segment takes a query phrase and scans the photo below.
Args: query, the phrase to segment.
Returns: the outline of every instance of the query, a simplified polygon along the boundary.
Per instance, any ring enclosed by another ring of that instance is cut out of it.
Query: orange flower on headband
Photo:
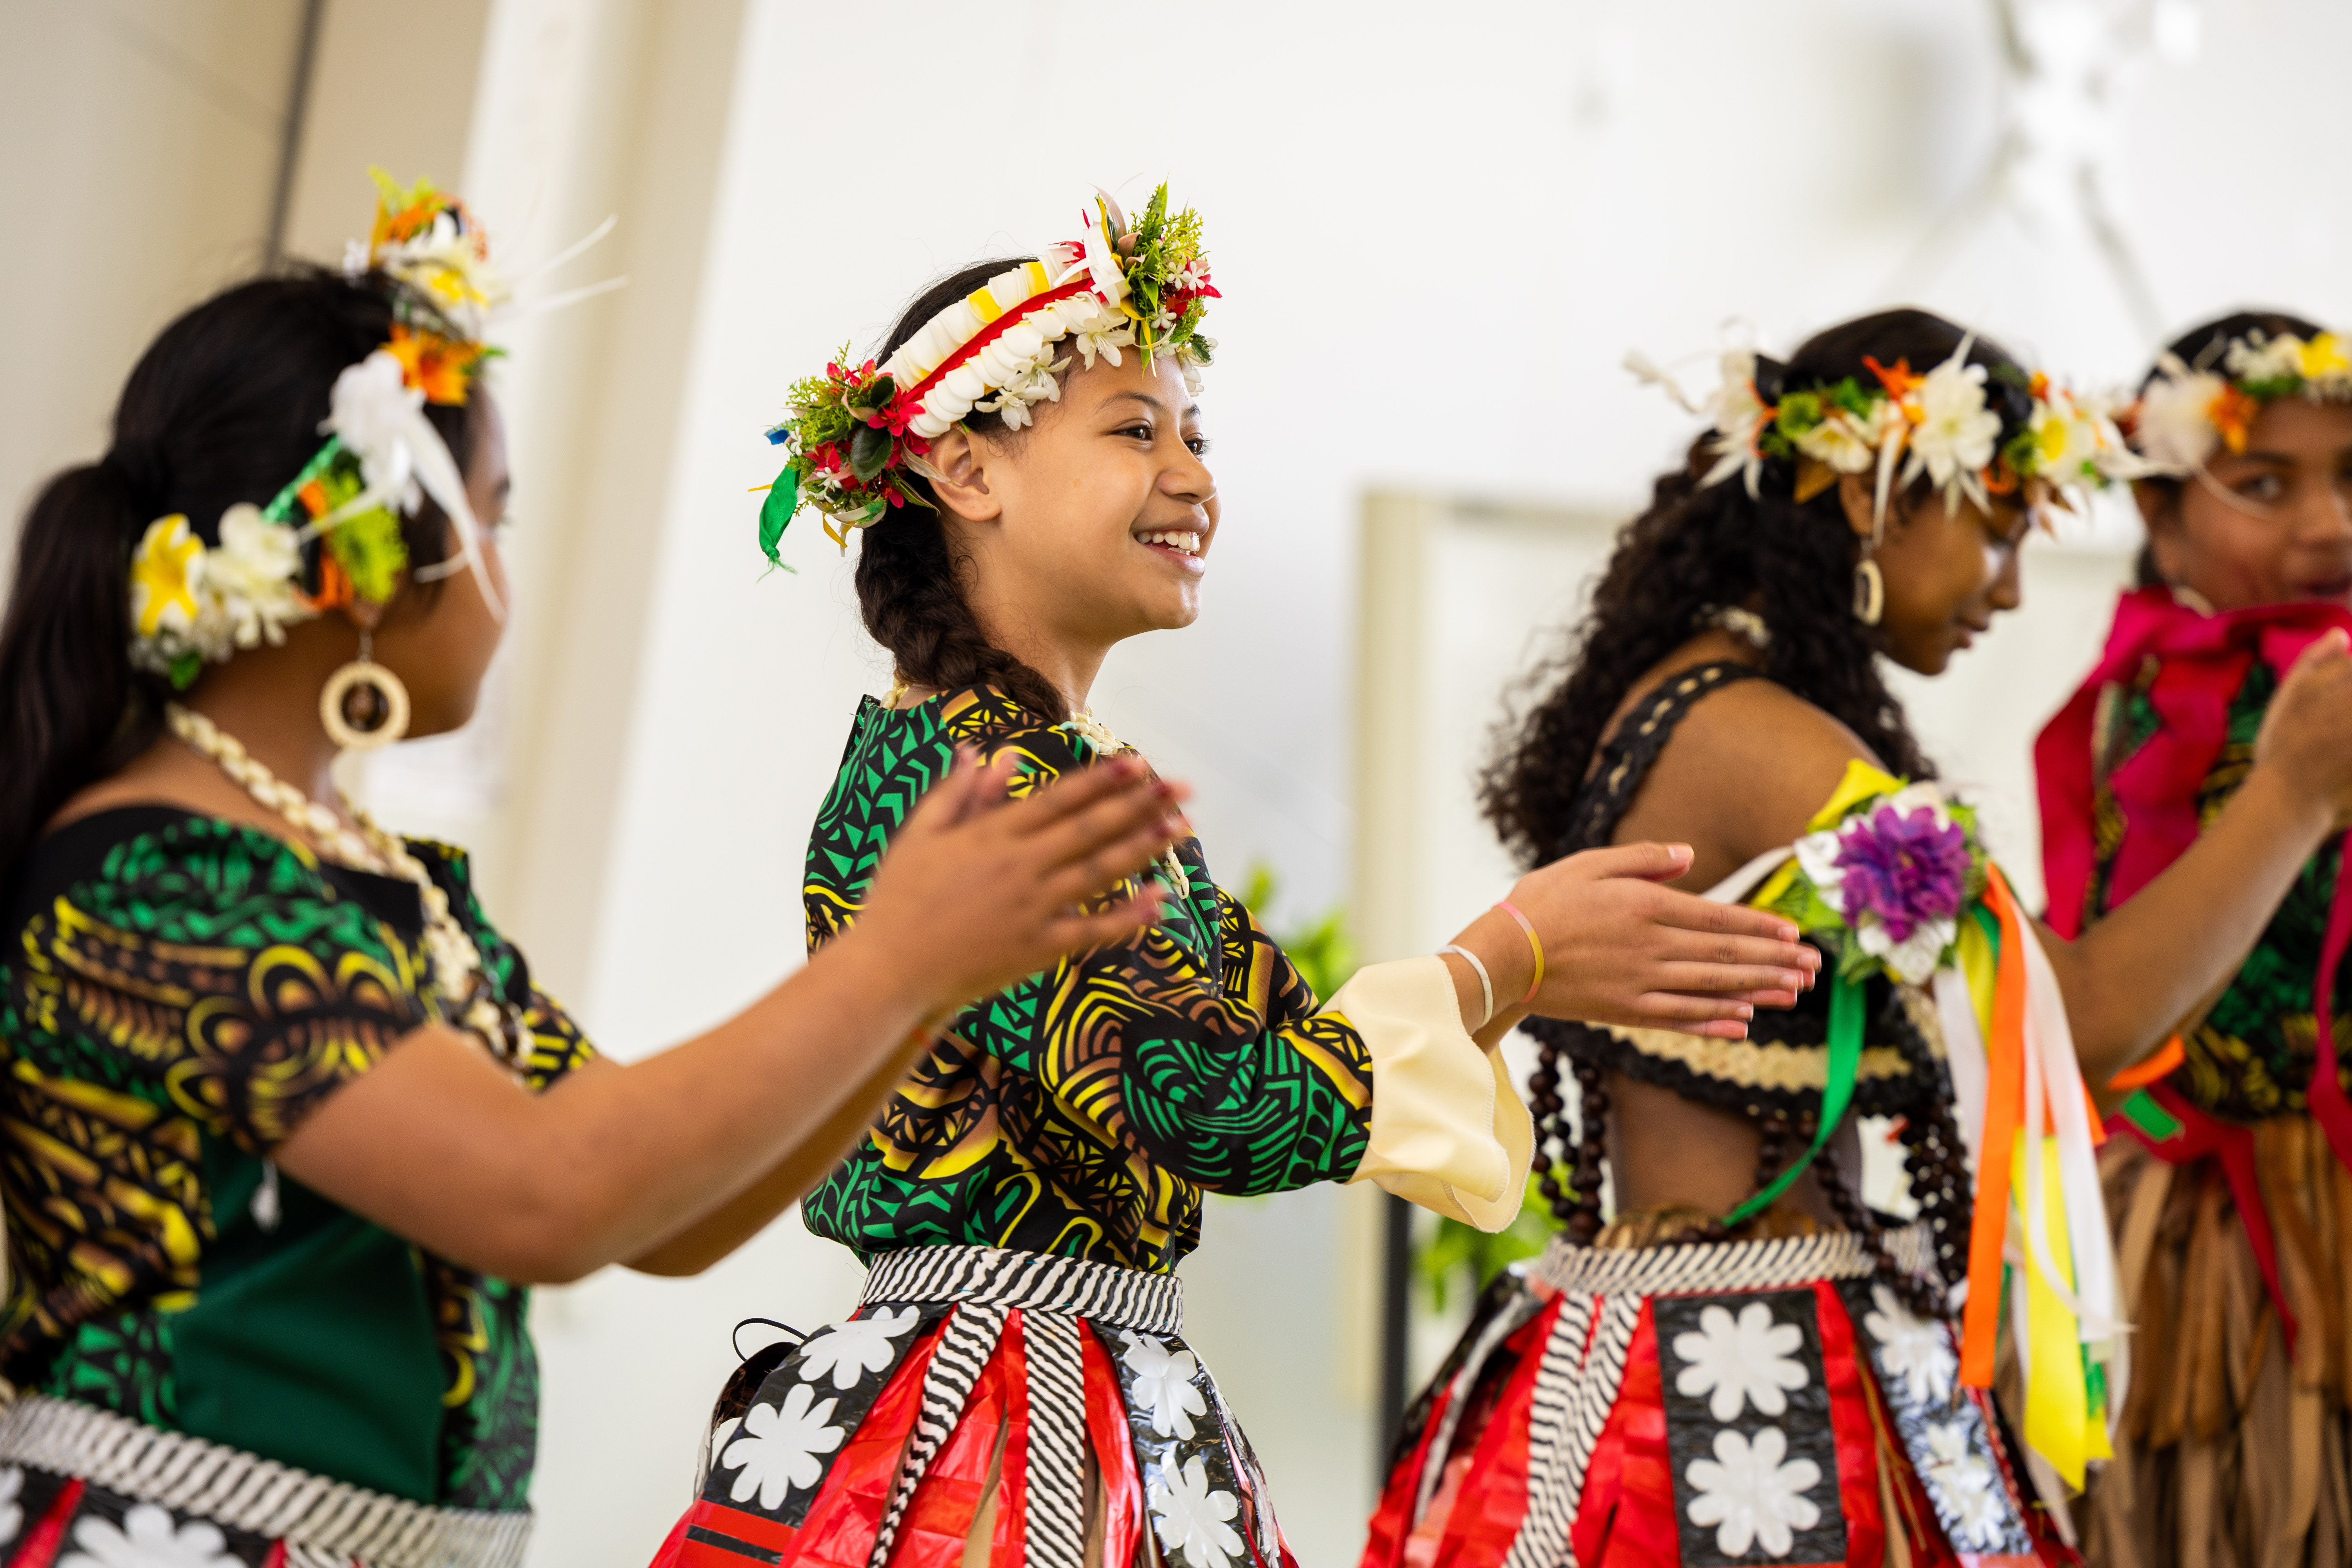
[[[402,363],[404,382],[424,391],[428,403],[462,406],[468,399],[472,379],[483,355],[483,346],[394,324],[386,350]]]
[[[1864,363],[1884,385],[1889,397],[1899,403],[1926,378],[1910,372],[1906,358],[1899,358],[1893,367],[1881,364],[1874,357],[1864,355]]]
[[[461,202],[436,190],[429,180],[420,178],[412,187],[403,187],[379,169],[370,169],[380,192],[376,213],[371,234],[370,251],[380,251],[384,246],[408,240],[430,227],[437,216],[446,210],[458,216],[462,227],[473,226],[464,223],[465,208]]]
[[[2233,384],[2225,383],[2207,406],[2207,416],[2231,454],[2242,454],[2246,450],[2251,425],[2261,411],[2262,404]]]

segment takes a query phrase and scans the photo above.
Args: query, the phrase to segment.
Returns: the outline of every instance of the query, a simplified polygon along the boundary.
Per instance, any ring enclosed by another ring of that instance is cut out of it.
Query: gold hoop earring
[[[404,686],[391,669],[372,660],[372,634],[362,629],[357,659],[341,667],[330,676],[321,692],[319,715],[329,736],[342,750],[371,752],[398,741],[406,733],[411,713],[410,697]]]
[[[1853,613],[1857,619],[1866,626],[1877,626],[1881,620],[1885,605],[1885,584],[1882,572],[1874,559],[1865,553],[1854,569],[1853,590]]]

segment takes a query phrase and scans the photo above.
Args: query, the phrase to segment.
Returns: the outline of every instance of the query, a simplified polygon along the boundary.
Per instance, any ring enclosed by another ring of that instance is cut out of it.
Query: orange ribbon
[[[2009,1209],[2010,1168],[2022,1117],[2025,1070],[2023,1043],[2027,1001],[2026,971],[2021,942],[2029,939],[2012,897],[1998,868],[1990,865],[1984,903],[1995,915],[2000,931],[1991,1025],[1987,1039],[1988,1072],[1984,1135],[1980,1144],[1968,1275],[1969,1291],[1962,1321],[1961,1379],[1967,1385],[1989,1389],[1992,1381],[2001,1298],[2004,1240]]]

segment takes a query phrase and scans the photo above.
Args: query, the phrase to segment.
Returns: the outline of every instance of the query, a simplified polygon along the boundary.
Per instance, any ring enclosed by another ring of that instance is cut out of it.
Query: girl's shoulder
[[[314,898],[328,891],[319,861],[305,847],[256,827],[169,804],[114,805],[74,818],[35,841],[12,880],[7,903],[13,911],[43,907],[58,895],[77,889],[92,904],[122,905],[134,913],[161,915],[184,906],[212,906],[255,900]]]
[[[1638,794],[1619,821],[1616,838],[1690,842],[1700,856],[1693,876],[1704,881],[1711,871],[1727,871],[1761,850],[1792,841],[1841,782],[1852,760],[1881,765],[1871,747],[1847,725],[1801,696],[1756,673],[1705,682],[1703,689],[1677,694],[1676,687],[1690,680],[1691,667],[1674,668],[1669,661],[1627,708],[1604,751],[1621,754],[1651,742]]]
[[[1091,763],[1104,748],[1080,721],[1056,721],[1039,714],[997,687],[977,684],[940,691],[896,710],[869,696],[862,701],[845,758],[845,768],[861,764],[870,769],[878,756],[896,770],[912,769],[927,773],[940,770],[957,748],[970,748],[985,760],[1011,752],[1018,755],[1021,772],[1054,774]]]

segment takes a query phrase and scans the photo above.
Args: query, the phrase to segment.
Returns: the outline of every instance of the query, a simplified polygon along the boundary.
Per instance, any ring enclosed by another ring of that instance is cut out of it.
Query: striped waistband
[[[1559,1236],[1529,1268],[1529,1274],[1560,1290],[1592,1295],[1652,1295],[1784,1288],[1817,1280],[1861,1278],[1873,1273],[1875,1258],[1862,1236],[1845,1230],[1811,1236],[1731,1242],[1675,1244],[1607,1249],[1576,1247]],[[1885,1233],[1888,1249],[1898,1268],[1914,1275],[1929,1272],[1930,1247],[1927,1226],[1915,1225]]]
[[[436,1508],[342,1483],[218,1444],[157,1428],[89,1405],[31,1394],[20,1396],[0,1417],[0,1461],[83,1479],[124,1497],[276,1541],[354,1560],[363,1568],[517,1568],[522,1559],[533,1517],[527,1511],[499,1512]]]
[[[1175,1278],[1108,1264],[1021,1251],[971,1246],[937,1246],[904,1249],[881,1255],[873,1261],[861,1300],[864,1305],[969,1301],[1061,1311],[1112,1326],[1160,1334],[1181,1334],[1182,1287]]]

